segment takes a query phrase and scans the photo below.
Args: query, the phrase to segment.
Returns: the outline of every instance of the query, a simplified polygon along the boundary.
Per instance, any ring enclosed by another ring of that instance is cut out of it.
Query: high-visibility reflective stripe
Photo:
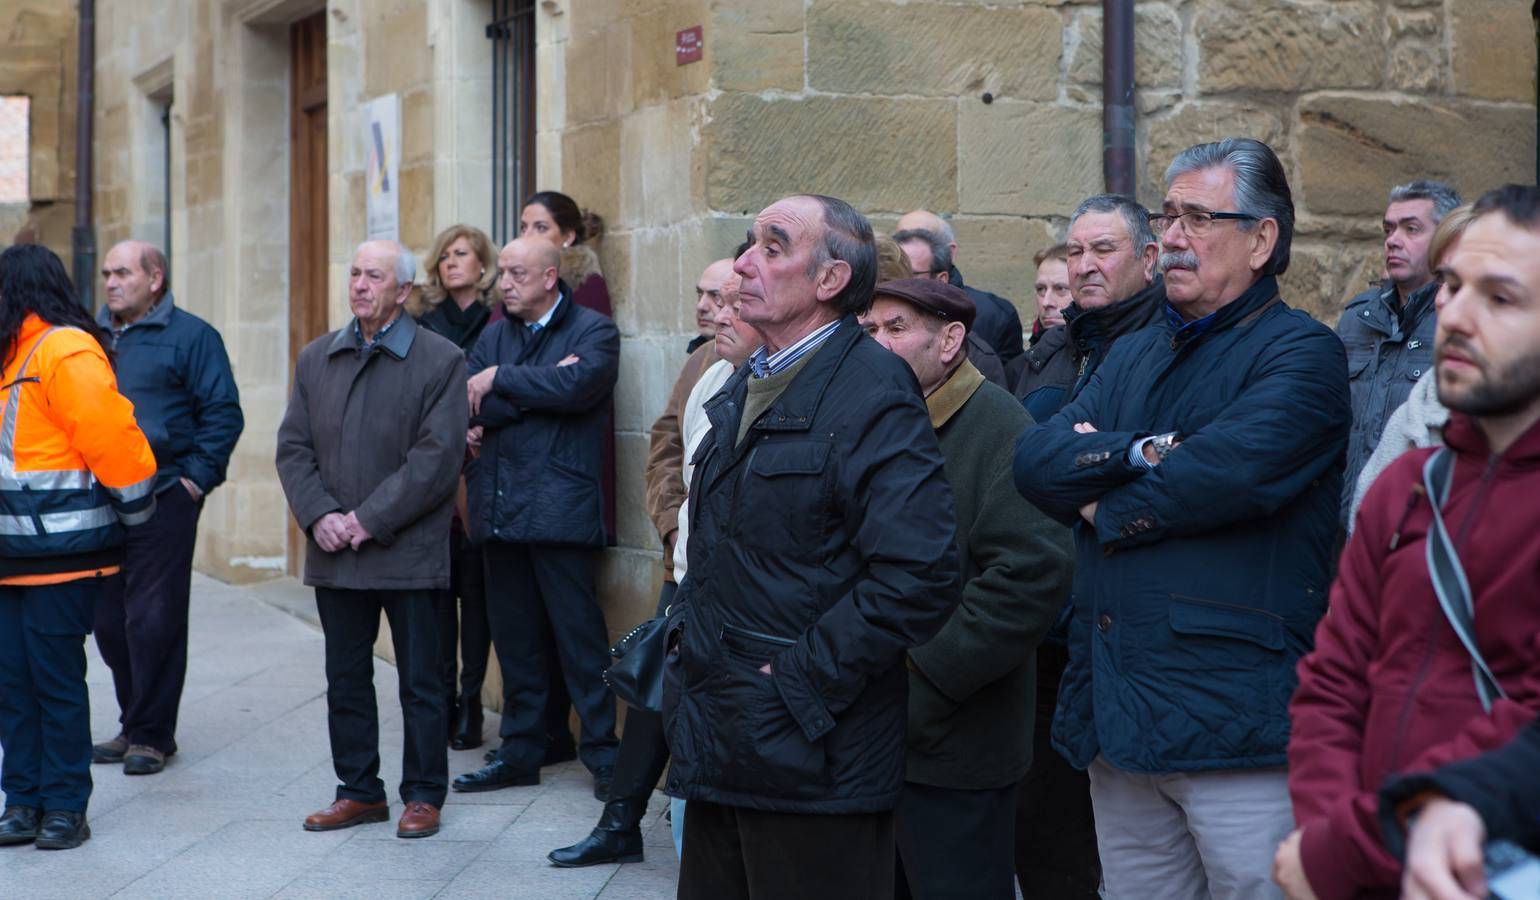
[[[57,534],[82,531],[110,526],[118,522],[118,516],[108,505],[90,509],[40,514],[37,519],[41,521],[44,534]],[[0,515],[0,535],[13,536],[40,536],[34,518],[29,516]]]
[[[114,488],[103,485],[110,496],[123,503],[130,503],[144,498],[152,493],[156,478],[152,476],[139,482],[122,488]]]
[[[150,502],[144,509],[130,513],[117,512],[117,516],[122,523],[127,526],[133,526],[143,524],[152,518],[156,510],[156,504],[153,497]]]

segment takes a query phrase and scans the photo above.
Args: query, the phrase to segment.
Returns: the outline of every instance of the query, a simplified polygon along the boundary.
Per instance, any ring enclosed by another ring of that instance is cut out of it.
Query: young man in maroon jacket
[[[1300,684],[1292,702],[1289,785],[1298,829],[1278,848],[1274,876],[1292,900],[1395,897],[1402,867],[1384,847],[1376,818],[1378,788],[1390,773],[1424,771],[1501,746],[1515,736],[1540,710],[1540,501],[1540,188],[1512,185],[1487,193],[1475,206],[1476,216],[1442,266],[1435,356],[1440,401],[1454,412],[1443,434],[1456,462],[1441,516],[1467,578],[1473,605],[1474,641],[1500,689],[1485,709],[1473,675],[1473,660],[1439,605],[1427,557],[1432,511],[1422,472],[1434,449],[1416,450],[1399,457],[1367,494],[1312,652],[1299,665]]]

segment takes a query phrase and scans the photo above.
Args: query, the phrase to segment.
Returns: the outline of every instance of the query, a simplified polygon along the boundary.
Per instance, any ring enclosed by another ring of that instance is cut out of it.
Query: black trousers
[[[899,866],[896,896],[902,900],[1012,900],[1015,895],[1012,828],[1016,807],[1016,784],[990,790],[958,790],[905,782],[894,817]]]
[[[478,703],[487,669],[491,639],[486,610],[485,579],[481,550],[470,543],[457,524],[451,531],[451,588],[446,591],[435,592],[434,609],[438,624],[439,677],[442,691],[447,699],[460,698],[465,702]]]
[[[203,506],[179,482],[158,494],[155,513],[149,521],[127,529],[126,557],[120,573],[104,580],[94,626],[99,651],[110,669],[120,710],[121,731],[131,744],[150,746],[164,753],[176,752],[175,732],[187,668],[190,586],[197,523]]]
[[[542,636],[548,625],[553,635],[560,674],[581,722],[579,758],[591,770],[614,765],[617,753],[615,697],[601,677],[609,663],[607,627],[594,595],[597,552],[591,549],[491,542],[483,546],[488,596],[488,616],[504,682],[504,708],[501,720],[499,758],[523,771],[537,770],[546,750],[552,656]]]
[[[891,900],[894,896],[894,814],[818,815],[772,812],[727,806],[693,799],[687,802],[677,898],[681,900],[818,900]]]
[[[621,738],[609,800],[638,800],[640,808],[635,811],[638,823],[645,810],[645,806],[669,761],[670,755],[664,734],[661,714],[638,708],[628,708],[624,730]],[[661,615],[671,602],[677,591],[677,584],[666,580],[662,586],[656,615]]]
[[[374,804],[388,799],[379,772],[379,720],[373,681],[373,650],[382,610],[389,621],[395,653],[404,723],[403,772],[398,794],[403,801],[423,801],[442,808],[447,791],[446,701],[436,677],[437,628],[432,605],[432,590],[351,590],[316,588],[317,604],[325,642],[329,734],[335,771],[340,782],[335,797]]]
[[[103,579],[93,577],[61,584],[40,586],[0,586],[0,750],[3,754],[0,777],[6,805],[22,805],[52,811],[85,812],[92,791],[90,718],[84,640],[91,627],[94,608],[100,598]]]
[[[1070,766],[1051,744],[1051,729],[1059,686],[1068,657],[1065,646],[1045,642],[1037,648],[1037,698],[1032,766],[1018,788],[1015,830],[1015,869],[1023,896],[1051,900],[1096,900],[1102,877],[1087,773]]]

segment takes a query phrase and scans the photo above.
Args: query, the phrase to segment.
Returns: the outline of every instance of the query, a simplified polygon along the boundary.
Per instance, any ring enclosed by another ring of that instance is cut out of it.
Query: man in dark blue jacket
[[[1290,190],[1277,156],[1263,143],[1242,139],[1189,147],[1170,165],[1162,211],[1150,217],[1161,244],[1168,302],[1167,321],[1121,338],[1084,390],[1051,420],[1023,433],[1014,459],[1017,488],[1048,514],[1075,526],[1077,554],[1068,662],[1054,726],[1054,744],[1077,768],[1088,768],[1107,897],[1279,897],[1269,877],[1273,849],[1293,828],[1284,766],[1294,669],[1325,606],[1349,418],[1345,353],[1331,330],[1281,302],[1275,277],[1287,268],[1294,217]]]
[[[550,688],[543,631],[549,620],[564,681],[582,725],[579,758],[594,775],[596,798],[606,800],[617,753],[615,698],[601,677],[609,665],[607,625],[594,597],[598,551],[606,542],[601,484],[603,434],[608,425],[608,405],[618,375],[619,333],[611,318],[577,305],[558,276],[559,254],[549,242],[518,238],[499,253],[499,287],[507,316],[486,328],[469,357],[470,440],[480,451],[466,473],[471,542],[484,546],[488,617],[505,687],[500,746],[486,767],[454,780],[455,791],[480,791],[537,783],[546,747],[545,709]]]
[[[205,496],[225,480],[227,464],[244,426],[238,391],[220,334],[204,320],[175,306],[168,284],[169,271],[164,253],[146,242],[126,241],[111,247],[103,264],[107,300],[97,319],[111,334],[119,389],[133,403],[136,419],[149,441],[157,460],[157,509],[151,521],[130,528],[123,571],[107,580],[94,625],[101,654],[111,669],[120,710],[120,734],[92,748],[94,763],[122,763],[126,774],[152,774],[163,770],[166,756],[176,752],[175,729],[186,671],[190,582],[197,524]]]

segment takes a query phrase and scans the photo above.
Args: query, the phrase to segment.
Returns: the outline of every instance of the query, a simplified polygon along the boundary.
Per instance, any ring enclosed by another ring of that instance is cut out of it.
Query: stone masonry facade
[[[642,507],[647,430],[663,406],[692,328],[693,281],[708,261],[730,254],[757,209],[791,191],[820,191],[846,198],[887,230],[902,211],[923,206],[952,217],[968,281],[1012,298],[1031,322],[1031,254],[1061,237],[1074,203],[1101,188],[1100,3],[1045,0],[539,0],[536,6],[537,185],[565,191],[606,218],[609,231],[598,247],[624,339],[617,397],[620,546],[604,554],[600,592],[616,633],[651,613],[660,577],[659,544]],[[157,234],[155,201],[146,185],[149,100],[172,95],[172,159],[173,286],[181,303],[219,326],[230,349],[248,419],[227,486],[212,497],[203,519],[198,566],[225,579],[254,580],[282,574],[287,515],[272,467],[274,434],[287,394],[288,22],[327,10],[331,324],[346,321],[345,270],[364,229],[363,102],[388,92],[402,97],[402,240],[421,256],[437,231],[460,220],[486,228],[490,215],[490,43],[483,34],[493,0],[153,0],[99,0],[96,128],[98,243]],[[1157,0],[1137,3],[1138,197],[1158,202],[1164,165],[1184,145],[1234,134],[1260,137],[1280,151],[1291,177],[1300,219],[1285,298],[1327,321],[1378,273],[1379,219],[1390,186],[1419,176],[1449,179],[1470,195],[1503,181],[1535,179],[1535,18],[1525,0]],[[0,62],[0,78],[26,63],[28,83],[57,84],[56,169],[34,168],[34,186],[70,195],[72,50],[58,48]],[[0,2],[0,23],[44,43],[73,40],[50,2]],[[704,59],[675,65],[675,32],[698,24],[704,28]]]

